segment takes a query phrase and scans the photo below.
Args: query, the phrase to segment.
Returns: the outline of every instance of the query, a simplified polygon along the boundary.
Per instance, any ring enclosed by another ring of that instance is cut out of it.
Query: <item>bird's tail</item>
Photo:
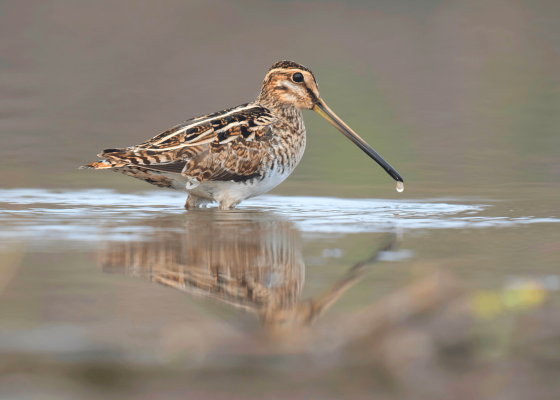
[[[127,165],[126,163],[120,162],[111,162],[108,160],[101,160],[99,161],[84,165],[78,168],[79,169],[108,169],[120,167]]]

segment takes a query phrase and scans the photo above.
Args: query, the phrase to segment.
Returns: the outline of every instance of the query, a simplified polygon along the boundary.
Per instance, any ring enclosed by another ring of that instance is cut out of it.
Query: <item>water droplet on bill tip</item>
[[[404,183],[399,181],[398,180],[396,187],[397,192],[403,192],[404,190]]]

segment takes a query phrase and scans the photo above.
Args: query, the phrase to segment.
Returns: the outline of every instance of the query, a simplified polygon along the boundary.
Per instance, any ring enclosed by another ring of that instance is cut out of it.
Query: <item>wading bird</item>
[[[403,180],[399,173],[339,118],[334,114],[320,97],[317,83],[312,72],[302,65],[291,61],[279,61],[272,66],[265,77],[261,91],[256,101],[211,114],[188,120],[137,146],[117,149],[106,149],[99,155],[103,160],[82,166],[81,169],[110,169],[145,181],[154,185],[189,192],[185,207],[189,210],[217,200],[220,209],[225,210],[233,208],[243,200],[266,193],[286,179],[299,163],[305,149],[306,133],[301,110],[314,110],[346,136],[382,167],[397,183],[397,190],[402,191]]]

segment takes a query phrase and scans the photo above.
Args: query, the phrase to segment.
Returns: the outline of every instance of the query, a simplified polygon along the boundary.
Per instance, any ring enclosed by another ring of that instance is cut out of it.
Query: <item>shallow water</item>
[[[480,359],[508,360],[504,344],[517,334],[504,306],[531,310],[544,304],[560,304],[559,248],[560,215],[554,199],[535,202],[529,193],[507,199],[462,197],[397,200],[264,196],[243,203],[234,211],[219,211],[214,207],[188,212],[183,209],[184,194],[165,190],[130,193],[103,190],[4,189],[0,191],[1,254],[0,293],[0,352],[11,359],[1,393],[20,393],[22,381],[31,380],[36,391],[46,391],[54,398],[67,395],[96,398],[100,390],[118,398],[156,392],[175,396],[182,384],[202,393],[223,393],[237,386],[237,392],[258,398],[273,389],[286,396],[286,386],[298,381],[299,392],[309,391],[308,379],[314,379],[317,393],[329,393],[333,390],[360,398],[370,391],[397,393],[385,387],[386,372],[369,370],[377,358],[344,343],[362,323],[342,322],[382,302],[386,297],[440,271],[451,274],[469,294],[466,301],[474,306],[476,324],[464,332],[491,332],[490,338],[476,353]],[[248,375],[257,386],[231,383],[240,373]],[[371,253],[389,242],[393,244],[371,261]],[[405,349],[411,342],[406,338],[397,348]],[[341,390],[349,379],[359,381]],[[553,350],[539,350],[539,354],[555,354]],[[430,346],[410,349],[415,354]],[[547,390],[555,390],[552,376]],[[37,372],[27,373],[29,362]],[[444,378],[431,377],[434,382],[445,382]],[[406,372],[399,366],[392,374]],[[48,370],[52,378],[41,380]]]
[[[212,208],[186,212],[182,207],[184,194],[163,190],[124,194],[109,190],[0,189],[1,256],[0,351],[12,357],[11,369],[19,371],[30,361],[39,369],[52,370],[60,384],[32,382],[56,396],[84,391],[89,396],[107,386],[115,396],[132,395],[143,387],[176,394],[175,389],[156,389],[162,373],[171,387],[183,381],[182,374],[187,374],[189,387],[206,392],[227,391],[232,385],[227,381],[243,370],[268,390],[294,380],[294,375],[316,377],[321,392],[349,378],[345,369],[363,357],[351,350],[324,351],[344,340],[330,334],[304,339],[295,350],[277,350],[317,324],[338,326],[338,321],[374,305],[390,294],[437,271],[446,271],[461,280],[463,288],[480,296],[538,284],[538,302],[559,303],[558,236],[560,219],[553,203],[519,199],[450,198],[401,201],[312,197],[265,196],[242,203],[235,211],[222,211]],[[359,265],[389,240],[396,241],[390,250],[381,253],[374,265]],[[19,393],[18,374],[4,385],[5,394]],[[495,304],[482,301],[477,309],[484,322]],[[360,383],[347,388],[347,394],[372,390],[371,383]],[[483,354],[495,354],[502,345],[491,345]],[[259,397],[246,385],[237,390]],[[502,332],[501,323],[495,322],[491,332]],[[354,371],[355,377],[370,373],[363,368]],[[221,385],[211,384],[212,376],[220,376]],[[329,380],[327,371],[336,371],[336,381]],[[77,380],[82,383],[78,392],[70,388]],[[138,368],[148,368],[152,372],[139,372]],[[385,375],[374,372],[377,381]],[[514,333],[508,328],[506,338]]]
[[[80,311],[85,322],[87,313],[99,314],[97,323],[108,323],[102,315],[107,312],[107,320],[114,318],[111,310],[88,304],[93,292],[111,290],[124,284],[144,294],[162,290],[146,282],[104,275],[101,259],[106,252],[125,252],[111,268],[127,270],[153,246],[165,246],[153,250],[158,255],[136,262],[136,269],[151,269],[158,258],[180,260],[184,269],[200,267],[201,260],[191,254],[195,248],[207,248],[227,268],[233,255],[222,249],[230,247],[253,254],[236,256],[274,258],[286,253],[301,261],[298,286],[303,295],[311,295],[329,286],[353,263],[373,251],[388,236],[398,236],[398,249],[384,253],[381,259],[395,264],[380,265],[333,307],[339,311],[356,309],[373,301],[434,266],[449,268],[466,279],[470,284],[496,288],[515,276],[557,276],[557,238],[553,240],[559,229],[560,217],[526,208],[530,202],[457,198],[401,201],[310,197],[265,196],[245,202],[234,211],[222,212],[213,207],[187,213],[182,207],[184,194],[168,191],[153,191],[125,194],[107,190],[60,191],[32,189],[0,190],[2,252],[12,252],[19,247],[23,261],[13,267],[17,272],[16,284],[12,288],[15,302],[1,312],[4,327],[66,322],[71,324],[75,317],[61,311],[74,301],[85,304]],[[208,306],[191,297],[166,293],[166,309],[195,302],[199,308]],[[21,306],[21,311],[35,309],[40,303],[43,310],[39,320],[30,321],[14,310]],[[59,303],[69,301],[60,293],[72,294],[72,300],[64,307]],[[219,312],[228,314],[228,319],[237,318],[225,307]],[[265,262],[256,268],[270,268],[270,263]],[[49,274],[50,286],[41,279]],[[75,291],[72,287],[89,288]],[[250,268],[240,264],[237,269]],[[55,281],[66,282],[61,287]]]

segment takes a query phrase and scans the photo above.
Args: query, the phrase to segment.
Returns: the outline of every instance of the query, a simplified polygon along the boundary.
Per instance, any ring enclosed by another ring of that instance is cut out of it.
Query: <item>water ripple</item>
[[[135,237],[141,238],[146,229],[141,226],[141,219],[187,214],[182,206],[185,199],[185,193],[158,191],[124,194],[107,190],[59,191],[39,189],[0,190],[0,221],[3,226],[0,236],[6,239],[27,239],[87,241],[97,240],[102,227],[105,237],[110,234],[112,240],[130,240]],[[405,201],[362,199],[347,199],[312,197],[290,197],[269,195],[246,201],[234,211],[222,212],[214,208],[213,212],[228,214],[234,213],[249,218],[256,213],[270,212],[288,219],[305,235],[328,234],[338,234],[391,231],[397,227],[404,231],[434,229],[508,227],[524,224],[560,222],[559,218],[548,218],[488,216],[479,215],[491,206],[482,204],[459,204],[436,200],[424,201]]]

